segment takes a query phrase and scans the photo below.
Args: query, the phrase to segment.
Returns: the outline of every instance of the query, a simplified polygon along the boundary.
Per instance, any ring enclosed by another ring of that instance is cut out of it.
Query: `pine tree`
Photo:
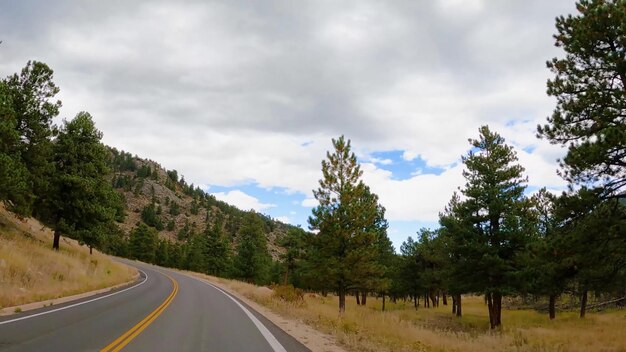
[[[251,210],[244,218],[244,223],[240,231],[239,238],[239,243],[237,247],[237,253],[234,259],[233,265],[234,277],[243,280],[260,284],[264,284],[268,280],[271,258],[267,250],[266,236],[263,230],[263,222],[259,216]]]
[[[53,248],[58,250],[60,235],[64,233],[92,247],[96,245],[101,241],[101,237],[95,235],[106,223],[115,221],[119,209],[123,208],[120,197],[113,189],[105,177],[109,172],[107,164],[107,152],[105,148],[100,142],[102,135],[96,128],[90,115],[85,112],[80,112],[72,121],[65,121],[54,144],[54,161],[55,173],[50,182],[48,201],[44,221],[50,224],[54,230]]]
[[[284,277],[282,281],[284,285],[293,284],[295,287],[298,280],[293,277],[295,272],[296,272],[301,261],[304,257],[306,242],[306,234],[304,230],[300,228],[291,228],[284,237],[278,243],[285,249],[285,253],[280,256],[283,262],[284,270]]]
[[[59,90],[53,81],[53,72],[45,63],[34,61],[29,61],[19,74],[12,75],[3,80],[2,88],[3,119],[0,125],[3,148],[7,147],[10,141],[15,142],[15,131],[19,137],[19,145],[10,147],[8,154],[11,158],[2,157],[7,163],[0,168],[0,176],[8,180],[4,187],[10,187],[11,196],[5,194],[4,198],[12,201],[14,210],[23,215],[29,215],[33,212],[39,216],[39,212],[48,208],[47,204],[50,181],[54,173],[54,166],[52,162],[52,144],[51,140],[56,131],[52,121],[58,114],[62,102],[53,100]],[[7,150],[0,152],[6,154]]]
[[[21,157],[20,135],[17,129],[17,119],[13,110],[11,98],[6,83],[0,80],[0,201],[5,201],[10,210],[20,215],[28,215],[30,212],[30,206],[33,200],[33,191],[29,186],[29,180],[28,171]]]
[[[360,179],[362,172],[354,154],[350,150],[350,143],[341,136],[337,140],[333,139],[334,153],[327,152],[327,160],[322,160],[322,170],[323,178],[319,181],[320,187],[312,192],[319,203],[309,218],[310,229],[318,233],[313,237],[312,249],[309,254],[310,268],[323,277],[324,288],[335,290],[339,297],[339,310],[341,315],[345,310],[345,297],[349,290],[366,288],[370,279],[382,276],[382,269],[378,261],[377,237],[380,229],[376,227],[379,214],[378,199]]]
[[[208,224],[204,233],[207,239],[205,248],[203,252],[206,262],[206,272],[211,275],[223,277],[231,270],[231,247],[230,242],[223,233],[222,229],[222,225],[220,221],[216,221],[211,228]]]
[[[470,140],[473,150],[462,159],[467,169],[463,173],[467,182],[462,192],[466,199],[458,205],[457,214],[465,220],[466,228],[459,231],[450,231],[455,241],[463,246],[457,246],[457,254],[461,257],[459,264],[464,266],[465,275],[459,279],[466,282],[466,287],[477,293],[482,291],[486,296],[489,310],[490,326],[494,328],[501,325],[501,315],[502,297],[517,292],[519,283],[516,279],[520,269],[520,256],[531,239],[534,224],[530,215],[530,204],[524,196],[526,178],[522,177],[523,167],[514,163],[518,160],[511,146],[506,145],[504,139],[496,133],[491,132],[487,126],[479,128],[480,136],[478,140]]]
[[[557,98],[557,107],[545,126],[538,126],[538,135],[546,138],[553,143],[568,146],[568,152],[562,163],[565,178],[570,182],[586,184],[601,181],[605,196],[616,195],[626,184],[626,58],[625,54],[626,50],[626,0],[581,0],[577,4],[579,15],[556,18],[557,33],[555,37],[557,47],[562,47],[565,52],[565,58],[555,58],[548,62],[548,67],[555,75],[554,79],[548,81],[548,94]]]
[[[129,247],[131,258],[150,263],[154,263],[157,249],[158,236],[156,231],[142,223],[140,223],[130,232]]]

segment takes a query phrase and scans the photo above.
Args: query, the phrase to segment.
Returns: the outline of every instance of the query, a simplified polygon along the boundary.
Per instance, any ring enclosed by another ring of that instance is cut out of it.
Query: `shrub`
[[[300,289],[295,288],[291,285],[272,285],[273,293],[274,297],[287,302],[293,303],[299,306],[300,305],[304,304],[304,291]]]

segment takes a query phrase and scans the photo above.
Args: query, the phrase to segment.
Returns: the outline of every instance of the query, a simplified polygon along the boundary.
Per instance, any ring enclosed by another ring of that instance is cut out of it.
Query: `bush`
[[[304,291],[300,289],[295,288],[291,285],[272,285],[273,292],[273,296],[283,301],[293,303],[297,305],[301,305],[304,304]]]

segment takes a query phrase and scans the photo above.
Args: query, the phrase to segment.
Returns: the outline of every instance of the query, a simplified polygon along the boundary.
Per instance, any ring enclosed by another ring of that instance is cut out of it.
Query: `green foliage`
[[[177,239],[183,241],[185,241],[189,239],[192,231],[191,232],[191,228],[188,219],[186,219],[185,224],[179,231],[177,235]]]
[[[467,169],[463,173],[467,183],[461,191],[466,198],[462,201],[454,197],[445,214],[441,215],[441,223],[447,236],[450,254],[455,260],[454,277],[464,292],[484,293],[489,303],[490,320],[492,328],[501,325],[501,297],[518,292],[520,283],[517,279],[522,262],[520,256],[532,240],[534,225],[530,208],[530,203],[523,195],[526,179],[522,177],[523,168],[514,162],[518,160],[512,148],[504,143],[504,139],[496,133],[491,132],[487,126],[479,128],[480,136],[478,140],[469,140],[473,148],[463,159]]]
[[[174,201],[170,201],[169,206],[169,214],[172,216],[178,216],[180,213],[180,206]]]
[[[139,169],[137,169],[136,173],[139,178],[148,178],[152,176],[152,170],[150,166],[146,164],[142,164]]]
[[[130,232],[129,249],[131,258],[150,263],[154,263],[156,254],[158,240],[158,236],[156,231],[142,223],[140,223]]]
[[[207,225],[204,235],[207,237],[203,254],[206,261],[206,267],[204,271],[208,274],[216,276],[226,276],[232,269],[231,256],[231,244],[229,240],[222,231],[222,222],[216,222],[211,228]]]
[[[153,227],[159,231],[163,230],[163,225],[161,220],[157,212],[157,207],[156,209],[155,203],[150,203],[143,208],[141,214],[141,220],[149,226]]]
[[[111,167],[115,172],[136,171],[136,164],[132,155],[129,153],[122,151],[118,151],[117,149],[109,147],[108,148],[112,155],[111,163]]]
[[[384,222],[384,208],[379,206],[378,199],[360,179],[362,172],[354,154],[350,150],[350,142],[341,137],[333,141],[334,153],[327,152],[327,160],[322,160],[322,170],[323,178],[319,181],[320,187],[312,192],[319,203],[309,218],[310,229],[319,232],[312,237],[310,252],[308,253],[309,267],[323,279],[315,283],[325,289],[338,291],[340,299],[339,308],[342,313],[345,309],[345,294],[351,289],[371,289],[385,272],[378,261],[379,252],[376,244],[382,232],[386,231],[386,222]]]
[[[191,204],[190,209],[191,214],[196,215],[198,215],[200,207],[200,204],[194,199]]]
[[[284,269],[284,279],[276,282],[283,282],[284,285],[292,284],[297,285],[302,283],[301,274],[299,269],[301,269],[301,262],[305,257],[307,241],[306,232],[300,228],[292,228],[287,232],[286,236],[277,243],[285,249],[285,253],[281,255],[282,262]]]
[[[568,152],[562,163],[566,179],[573,183],[585,183],[601,181],[604,185],[606,196],[626,186],[626,92],[626,58],[624,54],[626,50],[626,25],[626,2],[622,0],[582,0],[577,3],[578,15],[557,18],[556,23],[557,33],[555,37],[557,47],[561,47],[565,52],[565,58],[555,58],[548,62],[548,67],[555,75],[554,79],[548,81],[548,94],[557,98],[557,107],[545,126],[538,126],[539,135],[545,137],[553,143],[561,144],[568,147]]]
[[[233,262],[233,277],[258,284],[264,284],[268,282],[271,258],[267,250],[267,242],[265,234],[263,231],[263,222],[257,214],[251,211],[245,216],[243,225],[240,231],[236,255]]]
[[[38,216],[40,210],[46,210],[51,176],[54,172],[54,166],[52,162],[52,138],[56,132],[52,121],[58,114],[62,102],[53,100],[59,90],[52,80],[53,72],[46,64],[35,61],[29,61],[19,74],[15,74],[4,79],[0,85],[0,148],[0,157],[3,161],[0,167],[1,186],[0,187],[0,199],[9,201],[10,209],[22,215],[30,215],[32,211]]]
[[[96,128],[90,115],[85,112],[81,112],[71,121],[65,121],[55,141],[53,151],[55,172],[50,182],[45,221],[52,225],[57,233],[64,233],[81,241],[91,246],[97,246],[99,241],[97,236],[87,236],[91,232],[100,229],[109,222],[115,221],[123,207],[121,198],[117,195],[105,177],[109,172],[107,165],[107,150],[100,142],[102,135]]]

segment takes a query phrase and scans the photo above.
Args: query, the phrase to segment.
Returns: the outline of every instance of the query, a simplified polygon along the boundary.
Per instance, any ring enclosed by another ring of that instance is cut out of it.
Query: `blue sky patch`
[[[404,157],[404,151],[398,150],[391,151],[375,152],[370,154],[371,160],[367,161],[372,162],[379,168],[392,172],[392,179],[397,180],[406,180],[421,174],[431,174],[438,175],[442,174],[445,170],[444,168],[428,166],[425,160],[418,156],[411,160],[406,160]]]

